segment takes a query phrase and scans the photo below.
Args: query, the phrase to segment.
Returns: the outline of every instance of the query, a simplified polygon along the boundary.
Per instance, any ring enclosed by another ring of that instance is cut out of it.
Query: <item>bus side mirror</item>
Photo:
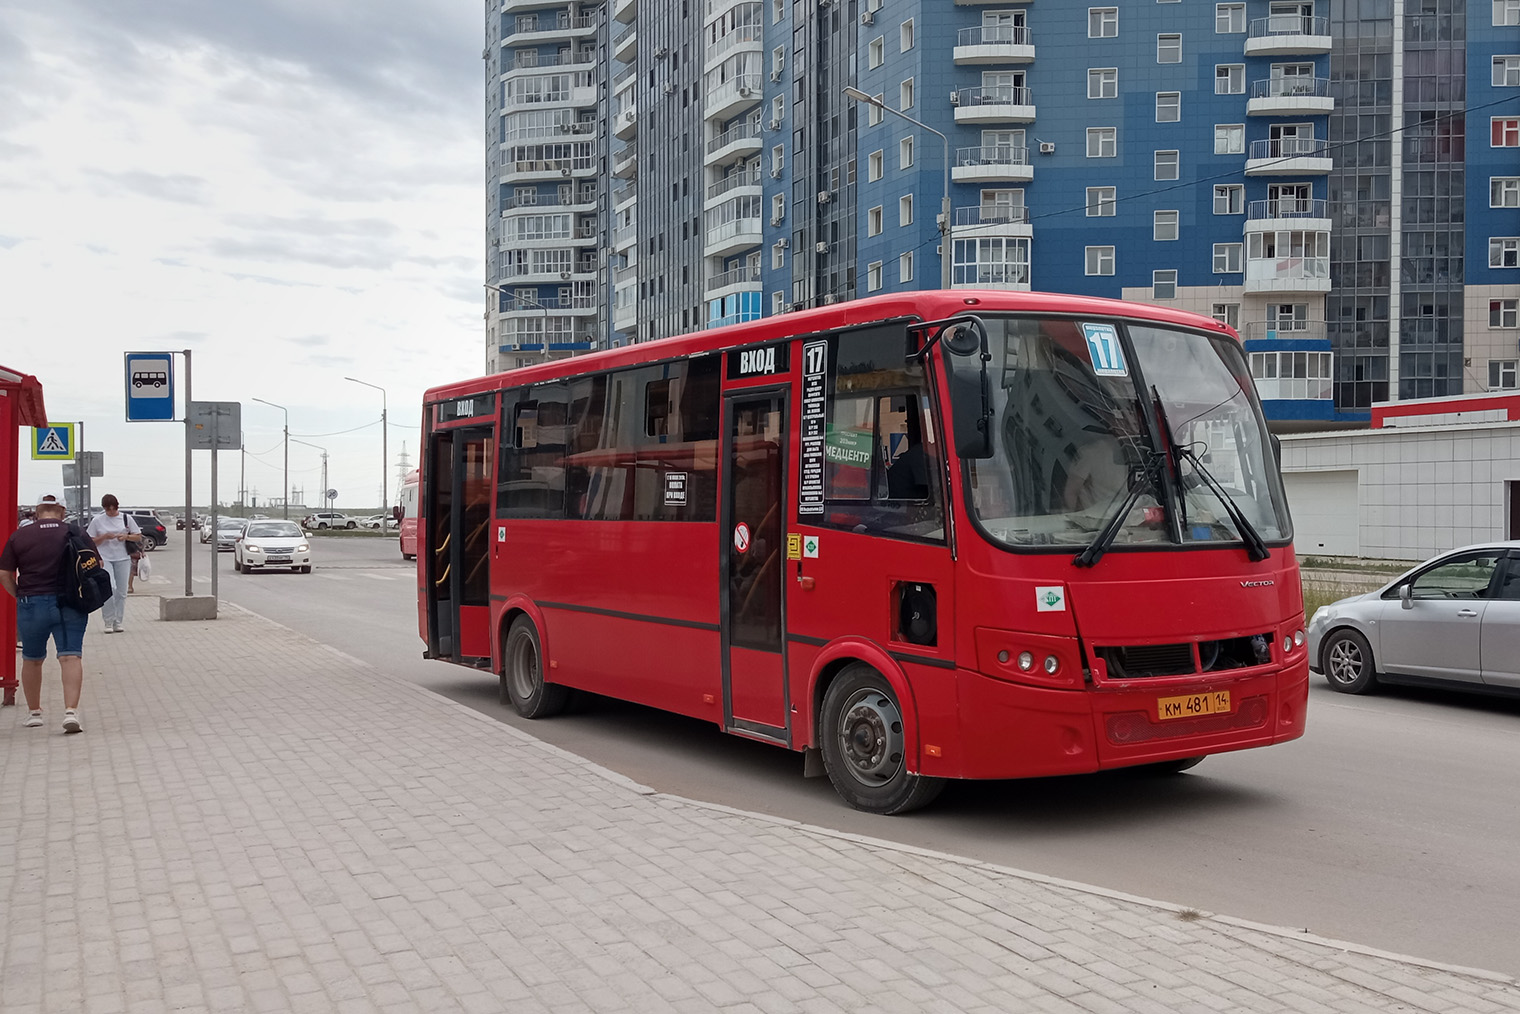
[[[992,457],[990,398],[986,389],[988,378],[984,363],[978,368],[965,363],[952,364],[948,372],[954,443],[957,455],[963,459],[986,459]]]
[[[403,518],[403,511],[401,505],[397,504],[392,506],[391,511],[391,520],[400,522]]]

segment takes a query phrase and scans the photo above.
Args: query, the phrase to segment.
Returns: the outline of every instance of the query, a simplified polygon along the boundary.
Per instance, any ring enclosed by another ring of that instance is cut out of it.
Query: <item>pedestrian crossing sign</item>
[[[33,434],[31,460],[72,460],[75,456],[75,423],[49,424],[45,426],[32,428]]]

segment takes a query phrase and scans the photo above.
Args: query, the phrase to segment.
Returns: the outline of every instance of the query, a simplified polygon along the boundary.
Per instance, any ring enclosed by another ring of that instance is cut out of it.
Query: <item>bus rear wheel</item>
[[[820,748],[829,779],[840,796],[853,807],[867,812],[888,815],[910,812],[930,803],[943,789],[943,780],[909,773],[906,763],[907,744],[900,707],[888,681],[869,665],[854,662],[839,673],[824,696],[819,727]]]
[[[563,711],[568,703],[569,687],[545,682],[539,636],[533,623],[527,616],[518,616],[511,625],[503,645],[503,671],[501,675],[500,694],[503,703],[509,703],[523,718],[534,719],[553,716]]]

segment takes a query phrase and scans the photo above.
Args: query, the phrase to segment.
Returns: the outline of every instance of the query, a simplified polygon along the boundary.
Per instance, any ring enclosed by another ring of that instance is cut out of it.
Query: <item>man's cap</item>
[[[49,491],[43,493],[38,496],[36,504],[38,507],[45,506],[57,506],[67,510],[67,505],[64,496]]]

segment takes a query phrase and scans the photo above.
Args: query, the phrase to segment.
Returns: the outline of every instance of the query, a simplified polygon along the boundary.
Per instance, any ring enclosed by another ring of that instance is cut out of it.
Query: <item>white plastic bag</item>
[[[147,581],[151,579],[151,568],[148,554],[144,553],[137,562],[137,570],[136,579],[142,581]]]

